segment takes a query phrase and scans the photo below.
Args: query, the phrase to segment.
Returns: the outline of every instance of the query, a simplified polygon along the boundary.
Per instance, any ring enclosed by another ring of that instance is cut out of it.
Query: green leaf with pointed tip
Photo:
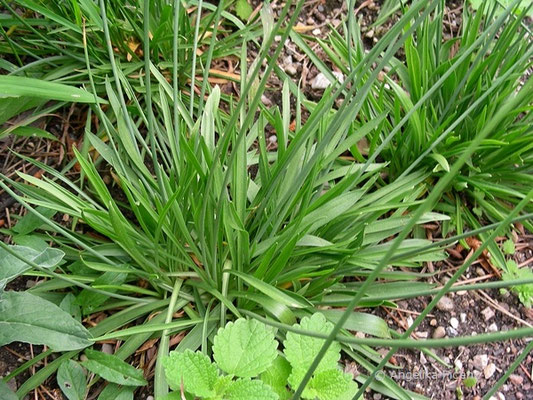
[[[284,342],[284,352],[293,369],[289,381],[292,388],[297,387],[324,343],[324,339],[317,338],[306,336],[292,332],[287,332],[286,340]],[[327,321],[324,315],[320,313],[316,313],[309,317],[302,318],[300,324],[293,325],[304,330],[327,334],[333,329],[333,324]],[[319,364],[315,372],[316,373],[327,370],[337,369],[340,356],[340,344],[337,342],[333,342]]]
[[[15,292],[9,291],[3,293],[0,299],[0,347],[14,341],[19,341],[28,343],[46,345],[55,351],[66,351],[83,349],[93,344],[89,339],[91,335],[81,324],[56,305],[42,298],[26,292]]]
[[[253,11],[253,9],[247,0],[237,0],[235,7],[236,14],[243,20],[248,20]]]
[[[244,378],[257,376],[271,366],[272,363],[277,356],[277,351],[278,343],[274,338],[274,331],[261,322],[254,320],[239,319],[234,322],[229,322],[224,328],[220,328],[214,339],[213,355],[218,367],[228,374],[232,374]]]
[[[83,400],[87,389],[86,378],[82,367],[76,361],[68,360],[63,362],[58,369],[57,376],[57,383],[68,400]]]
[[[278,395],[281,400],[288,400],[291,396],[287,388],[288,377],[291,373],[291,367],[288,361],[282,356],[278,356],[274,361],[271,367],[261,374],[261,380],[270,386]]]
[[[107,301],[110,298],[104,294],[98,293],[84,288],[77,297],[76,303],[81,305],[83,314],[84,315],[90,314],[94,309]],[[108,271],[97,278],[90,286],[97,287],[100,285],[106,285],[121,286],[126,280],[128,275],[125,273],[120,273]],[[116,289],[110,288],[105,289],[110,292],[116,292]]]
[[[185,352],[180,352],[173,351],[163,361],[167,381],[170,387],[174,390],[180,390],[182,383],[185,391],[200,397],[211,397],[215,395],[215,386],[218,379],[218,370],[208,357],[200,352],[194,352],[188,348]]]
[[[248,400],[252,399],[257,400],[278,400],[279,398],[277,394],[266,384],[259,380],[239,379],[231,384],[223,397],[228,400]]]
[[[54,268],[63,258],[65,253],[57,249],[47,248],[43,251],[38,251],[28,247],[18,246],[9,246],[12,250],[22,257],[38,265],[43,268]],[[8,282],[32,268],[31,266],[8,252],[4,249],[0,247],[0,290],[2,290]]]
[[[4,75],[0,77],[0,98],[11,97],[29,97],[40,98],[48,100],[53,100],[84,103],[95,103],[95,96],[88,91],[74,87],[58,83],[38,79],[19,76],[8,76]]]
[[[19,220],[13,228],[13,231],[21,235],[26,235],[43,226],[44,222],[38,217],[34,213],[29,213]],[[44,207],[40,206],[35,209],[46,218],[53,218],[57,211]]]
[[[120,359],[116,356],[93,350],[86,350],[85,353],[88,359],[87,361],[82,362],[82,364],[85,368],[110,382],[126,386],[145,386],[147,383],[143,376],[143,371],[135,368]]]

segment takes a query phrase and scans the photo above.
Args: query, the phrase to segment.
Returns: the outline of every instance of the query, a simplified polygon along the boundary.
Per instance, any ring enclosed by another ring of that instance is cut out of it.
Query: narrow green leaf
[[[95,103],[96,100],[94,95],[82,89],[77,88],[58,83],[33,78],[17,76],[12,76],[0,75],[0,98],[5,97],[29,97],[40,98],[48,100],[53,100],[84,103]]]

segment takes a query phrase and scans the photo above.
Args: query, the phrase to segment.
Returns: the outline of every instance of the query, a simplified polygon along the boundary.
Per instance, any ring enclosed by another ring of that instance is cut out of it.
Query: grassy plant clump
[[[480,31],[471,31],[463,47],[439,69],[436,65],[449,54],[441,50],[422,76],[429,78],[408,98],[400,78],[410,78],[411,59],[428,46],[441,46],[438,25],[444,2],[415,0],[371,51],[365,52],[357,45],[346,46],[345,80],[331,85],[319,101],[312,101],[276,65],[283,46],[272,46],[279,34],[282,43],[290,37],[305,48],[306,42],[292,30],[304,1],[287,2],[276,21],[267,3],[248,26],[228,13],[228,3],[191,2],[199,8],[190,15],[182,2],[144,2],[135,9],[126,2],[71,2],[49,8],[27,0],[22,4],[52,24],[80,21],[71,30],[58,28],[43,60],[82,63],[65,73],[54,97],[84,95],[89,105],[83,147],[72,149],[76,158],[59,170],[20,154],[21,158],[44,172],[40,178],[20,172],[17,182],[0,174],[0,186],[29,211],[8,233],[15,245],[0,244],[0,312],[0,321],[13,328],[0,336],[0,346],[16,340],[49,346],[48,350],[3,379],[10,380],[53,352],[62,352],[19,387],[17,394],[21,398],[54,374],[68,399],[92,392],[101,382],[85,374],[86,370],[109,382],[100,396],[130,397],[153,376],[155,399],[166,397],[170,388],[205,398],[240,398],[257,389],[266,398],[359,398],[367,386],[399,400],[414,396],[387,377],[375,385],[374,377],[398,347],[416,347],[433,357],[430,347],[475,343],[531,335],[531,329],[452,339],[414,341],[409,335],[475,259],[509,223],[528,219],[533,191],[524,189],[496,224],[478,228],[469,235],[486,235],[486,239],[443,288],[417,280],[427,276],[418,270],[422,263],[445,259],[444,247],[468,236],[461,233],[436,243],[419,234],[417,227],[430,222],[445,223],[450,220],[449,208],[435,205],[451,187],[477,168],[474,163],[494,140],[493,134],[527,137],[532,80],[515,84],[531,50],[517,36],[521,20],[503,13],[495,24],[482,25],[482,13],[472,17]],[[380,318],[356,307],[395,306],[395,300],[432,294],[436,297],[401,337]],[[473,53],[483,48],[493,56],[501,51],[492,37],[502,28],[517,56],[501,71],[477,71],[485,80],[480,89],[468,80],[486,53]],[[238,96],[226,93],[207,79],[213,58],[231,55],[238,64]],[[261,358],[248,354],[257,370],[242,371],[225,344],[251,332],[261,332]],[[439,147],[438,135],[448,135],[455,120],[474,124],[476,131],[461,127],[451,137],[463,135],[461,147],[456,143],[418,161],[425,150]],[[269,77],[275,72],[282,81],[281,105],[265,106],[261,102]],[[137,369],[132,356],[150,341],[159,348],[154,368]],[[338,369],[339,351],[369,373],[358,375],[359,386]],[[3,291],[7,283],[22,274],[44,279],[26,292]],[[336,34],[338,49],[358,37],[356,23],[348,17],[343,36]],[[282,387],[267,386],[278,378],[264,375],[273,363],[288,374]],[[17,54],[35,43],[8,35],[5,43]],[[516,274],[499,287],[531,283],[531,277]],[[29,102],[42,98],[42,91],[26,89],[18,94]],[[223,17],[241,28],[236,34],[218,28]],[[111,340],[118,344],[114,356],[101,351],[100,343]],[[14,310],[42,310],[43,323]],[[357,152],[357,143],[367,137],[371,146],[367,156]],[[42,41],[40,24],[30,21],[23,25]],[[498,94],[497,108],[482,96],[489,90]],[[400,159],[389,159],[395,146],[407,146]],[[57,84],[56,79],[37,75],[42,85]],[[0,80],[0,90],[16,91],[12,83]],[[391,347],[391,353],[382,358],[375,346]],[[260,50],[254,61],[247,58],[252,45]],[[457,107],[443,112],[451,97],[457,98]],[[409,56],[404,64],[395,57],[401,49]],[[434,162],[446,157],[450,159],[438,171]],[[352,331],[360,331],[371,337],[354,339]],[[302,356],[295,349],[305,346],[313,349]],[[23,78],[24,68],[14,69],[12,75]],[[191,365],[206,371],[200,380]],[[129,44],[132,36],[139,39],[134,52]],[[380,80],[387,69],[389,88]],[[14,331],[21,325],[28,326],[23,335]],[[514,155],[524,144],[506,149]],[[97,318],[99,322],[87,330],[87,322]],[[207,46],[201,55],[196,54],[201,42]],[[446,80],[453,75],[456,89]],[[276,135],[276,147],[267,137]],[[169,356],[170,342],[177,346]],[[85,90],[72,87],[83,82]]]
[[[533,158],[533,139],[531,106],[533,102],[533,93],[522,92],[531,65],[533,53],[531,33],[525,18],[532,8],[524,8],[514,2],[506,9],[495,2],[477,3],[475,14],[466,3],[463,9],[461,29],[454,35],[450,35],[444,23],[445,13],[444,3],[439,4],[428,18],[421,23],[406,41],[402,51],[393,57],[362,110],[362,124],[374,119],[383,113],[387,115],[378,128],[366,136],[364,155],[356,145],[350,149],[352,156],[361,161],[378,159],[388,162],[386,182],[391,182],[413,171],[426,171],[431,175],[427,183],[431,185],[450,171],[450,166],[490,123],[492,117],[500,111],[517,92],[524,93],[520,101],[486,136],[460,169],[456,177],[445,190],[436,209],[450,216],[451,220],[442,224],[444,236],[455,230],[459,234],[481,226],[480,222],[500,222],[528,193],[532,184]],[[333,31],[328,41],[319,41],[320,45],[336,66],[347,74],[350,65],[359,62],[364,53],[364,44],[357,28],[352,37],[353,45]],[[502,251],[492,243],[489,248],[497,266],[504,271],[508,271]],[[316,59],[316,65],[325,73],[332,74],[324,63]],[[302,49],[309,54],[310,48],[299,38]],[[525,212],[533,211],[533,202],[525,204]],[[530,220],[522,224],[529,230],[533,229]],[[461,241],[464,248],[470,248],[466,241]]]

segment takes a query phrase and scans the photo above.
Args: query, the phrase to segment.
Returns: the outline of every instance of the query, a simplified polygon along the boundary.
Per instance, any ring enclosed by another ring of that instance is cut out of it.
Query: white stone
[[[491,307],[486,307],[485,309],[481,311],[481,313],[484,317],[485,321],[487,321],[491,319],[495,314]]]
[[[458,322],[457,318],[453,317],[449,320],[450,325],[455,329],[458,329],[459,325],[459,320]]]
[[[490,362],[483,370],[483,371],[485,379],[489,379],[493,376],[496,371],[496,367],[495,364],[491,363]]]
[[[314,79],[311,85],[313,89],[326,89],[329,85],[330,87],[331,83],[327,77],[322,73],[319,73]],[[341,84],[342,83],[344,82],[344,77],[342,73],[333,70],[333,74]]]
[[[480,354],[482,355],[478,355],[474,356],[473,361],[473,366],[478,370],[483,370],[488,364],[488,355],[484,354]]]

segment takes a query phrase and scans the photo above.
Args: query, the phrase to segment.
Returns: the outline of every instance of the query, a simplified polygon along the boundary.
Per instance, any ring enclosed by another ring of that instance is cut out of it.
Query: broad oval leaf
[[[88,340],[91,335],[82,325],[59,307],[48,301],[27,292],[15,292],[9,291],[2,294],[0,298],[0,346],[16,341],[45,345],[56,351],[80,350],[93,344]]]
[[[10,76],[2,75],[0,78],[0,98],[5,97],[24,97],[43,98],[41,99],[84,103],[95,103],[95,96],[89,92],[85,90],[70,86],[54,82],[45,81],[40,79],[18,76]]]
[[[87,389],[86,378],[82,367],[75,360],[68,360],[63,362],[58,369],[57,376],[57,382],[62,391],[69,400],[83,400]]]
[[[43,251],[38,251],[28,247],[20,246],[11,246],[9,248],[25,259],[34,263],[44,268],[51,268],[56,266],[61,261],[65,254],[65,253],[60,250],[52,248],[47,248]],[[2,290],[8,282],[32,268],[30,265],[11,254],[6,250],[0,247],[0,290]]]
[[[220,328],[214,339],[213,355],[218,367],[228,374],[232,374],[244,378],[257,376],[271,366],[277,355],[278,342],[274,338],[274,331],[261,322],[254,320],[239,319],[234,322],[229,322],[224,328]]]
[[[82,362],[82,365],[90,371],[100,376],[108,381],[121,385],[130,386],[143,386],[147,384],[147,382],[144,378],[142,370],[137,369],[123,361],[116,356],[93,350],[86,350],[85,353],[88,359],[87,361]]]
[[[9,387],[1,378],[0,381],[0,398],[4,400],[18,400],[18,397]]]

